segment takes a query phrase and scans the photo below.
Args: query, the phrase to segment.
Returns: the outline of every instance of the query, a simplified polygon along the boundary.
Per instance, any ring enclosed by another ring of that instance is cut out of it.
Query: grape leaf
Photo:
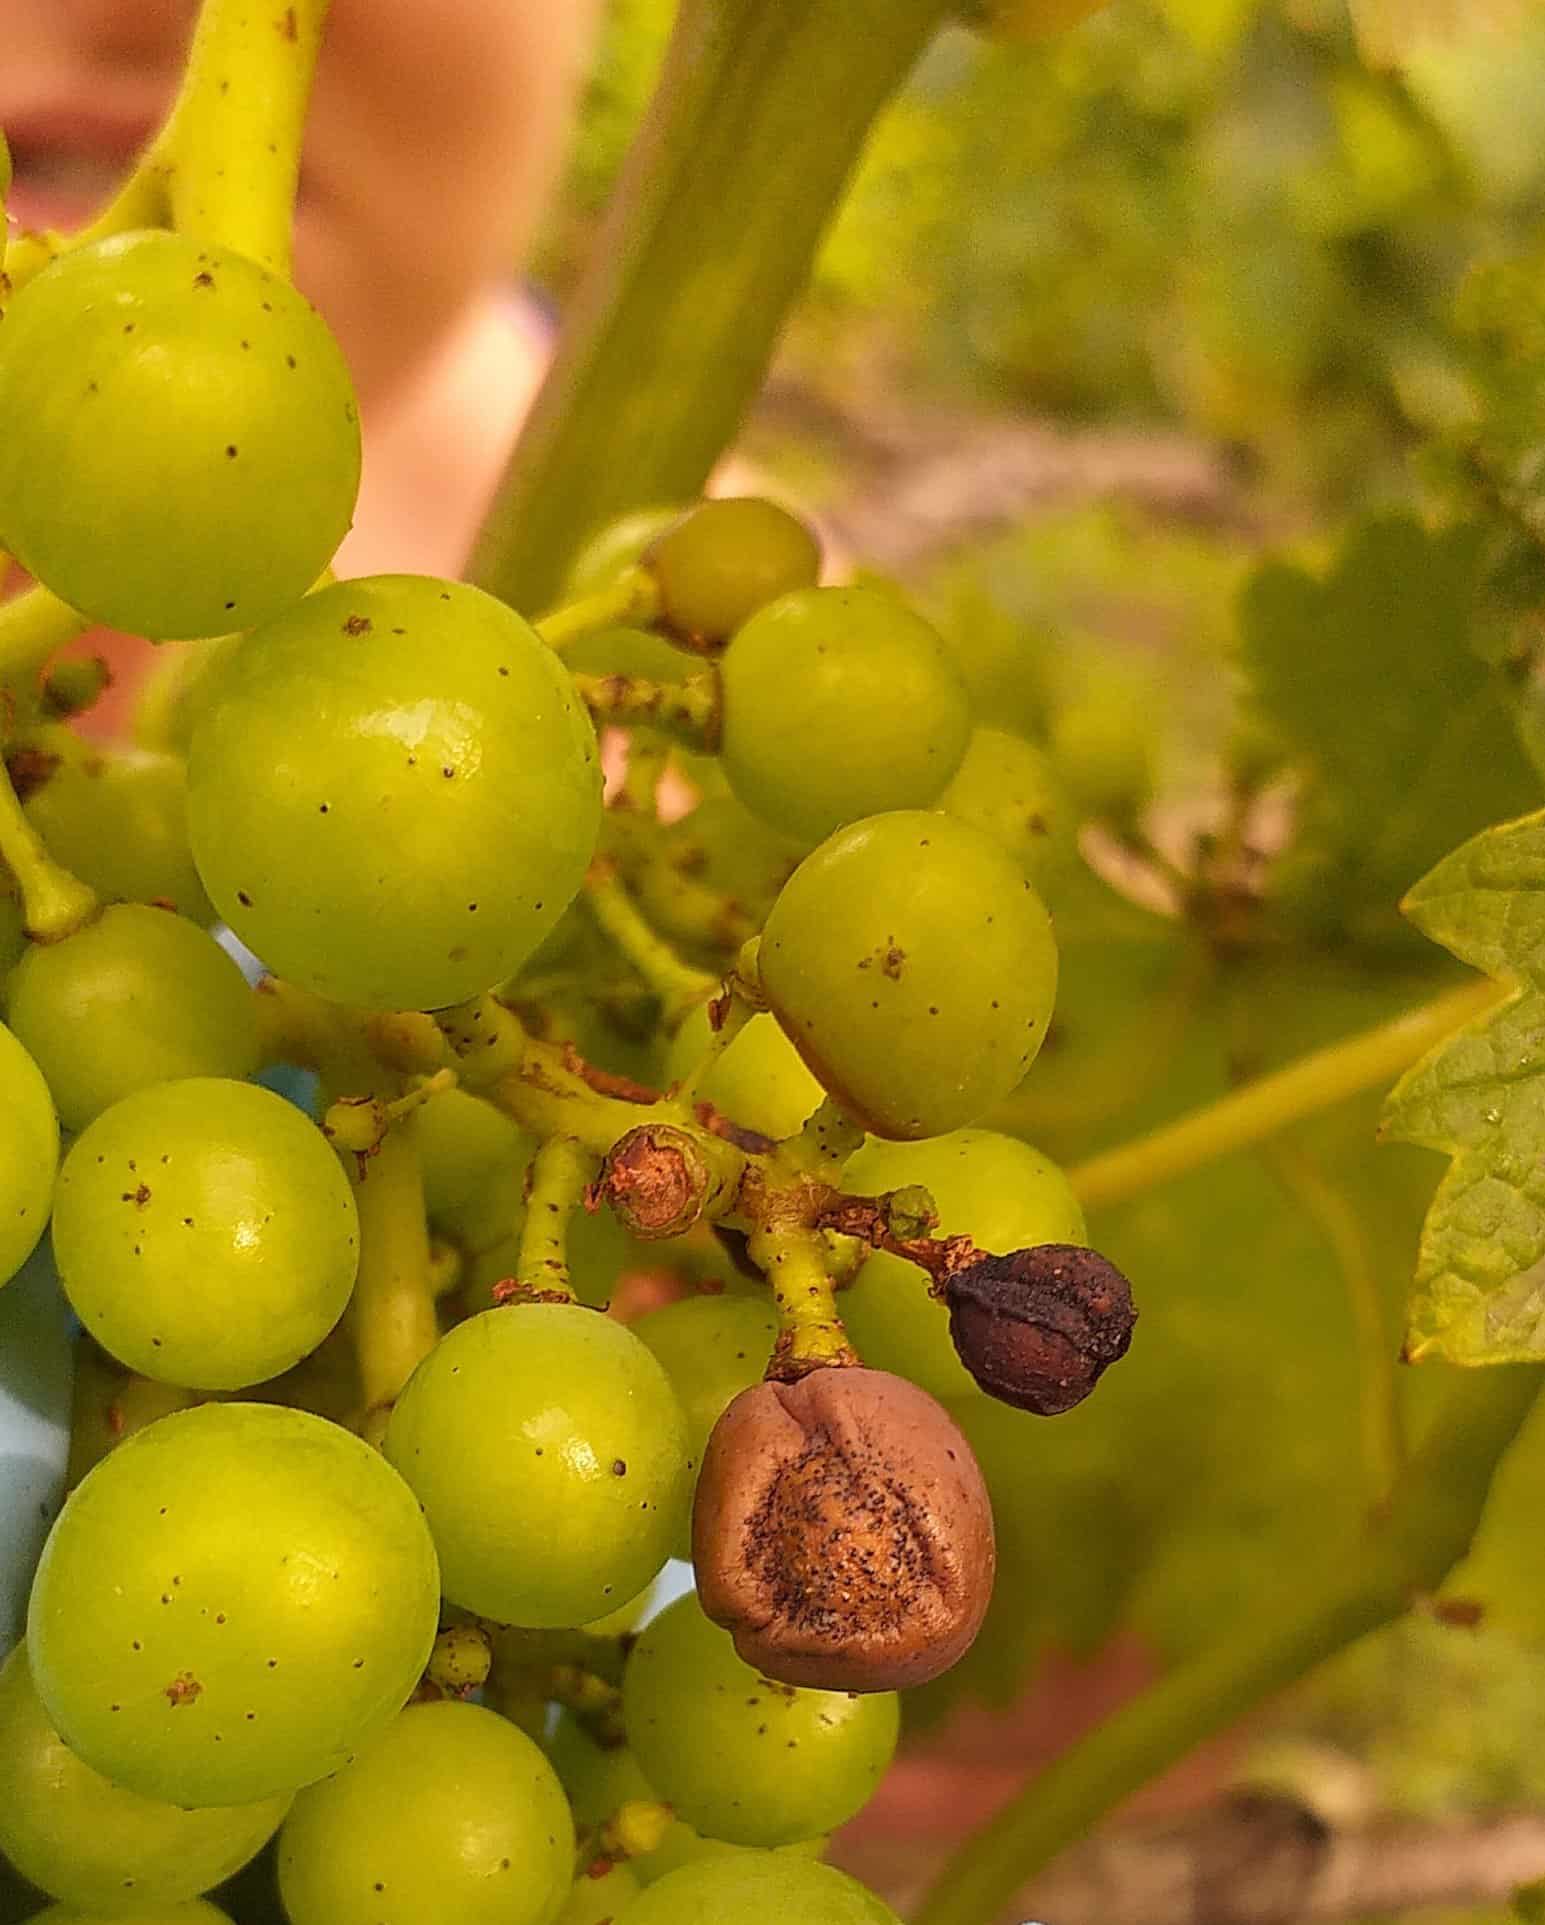
[[[1239,606],[1244,665],[1263,716],[1310,773],[1295,845],[1280,872],[1276,906],[1294,921],[1371,940],[1388,939],[1399,925],[1394,906],[1409,884],[1469,834],[1537,803],[1540,786],[1515,735],[1506,683],[1470,646],[1484,546],[1480,530],[1472,525],[1430,534],[1412,519],[1396,516],[1373,519],[1354,531],[1324,579],[1282,562],[1268,562],[1248,581]]]
[[[1405,1074],[1387,1099],[1384,1135],[1444,1151],[1452,1158],[1423,1226],[1408,1319],[1407,1354],[1413,1360],[1434,1355],[1467,1366],[1545,1358],[1545,904],[1545,811],[1487,830],[1457,849],[1411,890],[1402,906],[1422,932],[1514,992],[1507,1000],[1472,1022]]]

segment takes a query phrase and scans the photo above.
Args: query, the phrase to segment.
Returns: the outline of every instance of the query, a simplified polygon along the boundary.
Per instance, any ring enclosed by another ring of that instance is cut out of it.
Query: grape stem
[[[20,722],[39,699],[38,679],[56,650],[88,629],[89,622],[41,585],[35,585],[0,604],[0,687],[10,692],[18,711],[16,720]]]
[[[574,1302],[575,1296],[567,1259],[568,1228],[575,1210],[580,1207],[596,1171],[598,1159],[570,1137],[559,1135],[548,1138],[535,1152],[530,1165],[525,1214],[519,1238],[516,1276],[511,1283],[496,1285],[493,1294],[497,1303],[511,1298]]]
[[[668,930],[675,940],[732,953],[757,934],[757,920],[739,901],[682,872],[645,832],[647,819],[630,810],[611,808],[603,818],[603,836],[648,918]]]
[[[416,1118],[411,1115],[386,1133],[372,1157],[345,1157],[359,1213],[360,1261],[346,1322],[357,1362],[361,1402],[361,1423],[393,1404],[416,1366],[438,1340]]]
[[[91,920],[100,908],[95,892],[54,860],[23,811],[9,775],[0,766],[0,861],[10,872],[20,894],[25,932],[34,942],[51,943],[66,938]]]
[[[735,977],[726,984],[726,993],[709,1002],[710,1031],[707,1044],[688,1073],[670,1090],[670,1100],[685,1114],[695,1114],[699,1091],[714,1068],[757,1011],[756,1006],[734,991]]]
[[[819,1234],[798,1221],[775,1222],[752,1231],[747,1243],[748,1255],[769,1280],[781,1325],[767,1376],[789,1381],[820,1367],[854,1365],[860,1361],[848,1339],[836,1303],[835,1289]]]
[[[686,964],[649,924],[618,875],[616,865],[605,857],[594,860],[586,877],[585,900],[599,928],[639,974],[662,1005],[661,1016],[665,1028],[673,1033],[690,1012],[711,996],[719,985],[715,976]]]
[[[688,676],[680,683],[666,683],[620,673],[601,675],[581,673],[573,677],[575,688],[597,722],[622,727],[644,726],[691,750],[710,753],[717,749],[721,719],[720,681],[716,670]]]
[[[1404,1614],[1413,1602],[1436,1591],[1469,1550],[1499,1461],[1529,1414],[1542,1379],[1540,1366],[1510,1366],[1458,1373],[1446,1404],[1400,1478],[1378,1523],[1299,1573],[1276,1608],[1247,1620],[1113,1714],[1028,1782],[948,1863],[917,1916],[917,1925],[973,1925],[999,1915],[1024,1883],[1124,1799],[1216,1733],[1350,1643]]]
[[[561,652],[579,641],[620,626],[649,627],[660,613],[660,595],[654,576],[641,566],[633,566],[623,571],[613,583],[596,592],[550,609],[535,622],[536,630],[555,652]]]
[[[136,171],[157,174],[165,180],[171,224],[186,235],[237,249],[286,279],[291,272],[293,215],[306,113],[329,0],[203,0],[178,94],[166,122]]]
[[[1068,1171],[1069,1182],[1084,1208],[1096,1209],[1119,1202],[1264,1139],[1287,1126],[1391,1080],[1466,1023],[1493,1008],[1508,992],[1488,982],[1467,984],[1382,1024],[1309,1054],[1123,1146],[1095,1156]]]

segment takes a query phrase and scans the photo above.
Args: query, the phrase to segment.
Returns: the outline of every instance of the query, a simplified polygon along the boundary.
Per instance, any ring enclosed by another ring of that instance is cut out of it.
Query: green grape
[[[26,1262],[48,1221],[59,1155],[59,1124],[46,1080],[29,1054],[10,1029],[0,1024],[0,1285],[10,1280]]]
[[[828,1832],[863,1809],[890,1763],[898,1737],[899,1713],[896,1693],[855,1694],[804,1689],[770,1682],[737,1656],[730,1634],[709,1621],[692,1595],[676,1601],[644,1628],[629,1658],[623,1681],[625,1725],[640,1766],[657,1791],[693,1828],[733,1843],[774,1846]]]
[[[685,1866],[652,1884],[617,1921],[617,1925],[901,1925],[896,1915],[881,1899],[847,1875],[831,1867],[786,1853],[763,1851],[718,1858]]]
[[[626,1746],[604,1747],[595,1742],[569,1712],[560,1715],[547,1742],[548,1755],[570,1801],[577,1826],[582,1830],[599,1826],[630,1800],[658,1800],[631,1751]],[[630,1861],[640,1880],[648,1884],[681,1866],[706,1858],[740,1855],[755,1848],[703,1836],[677,1816],[656,1849]],[[775,1848],[778,1852],[818,1859],[827,1847],[827,1837],[820,1835]]]
[[[10,887],[8,876],[0,876],[0,1011],[4,1008],[5,980],[27,949],[24,915],[20,894]]]
[[[811,845],[810,839],[794,839],[769,826],[730,795],[709,797],[668,828],[662,843],[671,866],[718,892],[737,898],[759,923],[778,893]]]
[[[778,1141],[797,1133],[825,1096],[823,1090],[770,1014],[757,1014],[721,1054],[697,1091],[698,1098],[709,1102],[731,1121]],[[667,1052],[666,1079],[674,1084],[688,1074],[707,1049],[711,1033],[706,1004],[695,1009],[680,1026]]]
[[[1066,870],[1075,853],[1077,821],[1072,802],[1045,750],[1019,736],[983,726],[974,730],[965,758],[940,799],[941,809],[979,828],[1014,857],[1039,888],[1047,886]]]
[[[511,977],[553,927],[578,891],[599,830],[602,779],[594,731],[561,662],[517,614],[481,590],[425,577],[387,576],[325,588],[242,642],[221,673],[220,699],[199,718],[189,756],[189,814],[194,854],[211,897],[239,936],[276,972],[329,998],[374,1008],[434,1008],[465,1000]]]
[[[84,1911],[71,1906],[51,1906],[34,1916],[26,1925],[233,1925],[228,1913],[201,1899],[186,1902],[111,1914]]]
[[[788,594],[755,614],[735,635],[720,664],[723,710],[720,752],[724,772],[738,800],[783,833],[813,841],[850,822],[877,812],[926,806],[938,799],[964,757],[972,726],[969,695],[946,647],[929,624],[885,593],[859,588],[824,588]]]
[[[0,540],[37,579],[97,623],[158,639],[216,635],[265,621],[302,595],[327,565],[351,521],[359,478],[360,432],[349,374],[336,343],[315,309],[287,283],[240,254],[169,231],[115,235],[62,253],[26,285],[7,310],[0,350]]]
[[[337,1770],[399,1711],[418,1682],[438,1631],[439,1589],[433,1545],[416,1501],[380,1454],[349,1432],[305,1412],[271,1405],[213,1402],[164,1418],[113,1450],[68,1498],[45,1544],[29,1601],[28,1650],[39,1698],[69,1747],[96,1770],[143,1795],[190,1806],[248,1803],[298,1789]]]
[[[814,535],[802,521],[774,503],[758,497],[714,498],[697,504],[650,543],[642,559],[661,591],[661,623],[696,648],[718,648],[761,608],[783,595],[815,586],[822,556]]]
[[[198,924],[213,921],[213,911],[194,866],[187,836],[185,768],[178,756],[116,750],[65,759],[27,801],[26,814],[54,857],[107,901],[167,904]]]
[[[915,1184],[928,1188],[940,1213],[936,1236],[969,1235],[981,1248],[999,1254],[1046,1243],[1086,1243],[1087,1231],[1082,1211],[1062,1172],[1037,1150],[1022,1142],[983,1129],[965,1129],[917,1143],[868,1142],[848,1161],[843,1173],[843,1188],[861,1194],[877,1194]],[[941,1400],[980,1394],[951,1344],[947,1306],[930,1294],[924,1271],[900,1258],[881,1252],[871,1255],[841,1298],[843,1321],[866,1364],[907,1377]]]
[[[778,1333],[778,1319],[766,1298],[719,1295],[687,1298],[646,1313],[630,1326],[662,1365],[675,1391],[687,1425],[687,1447],[693,1467],[693,1489],[710,1432],[732,1398],[762,1379]],[[690,1559],[690,1527],[684,1529],[676,1545],[677,1555]]]
[[[285,1794],[250,1805],[191,1811],[148,1799],[113,1783],[74,1756],[55,1732],[32,1684],[25,1645],[19,1645],[0,1669],[0,1848],[14,1867],[41,1889],[70,1904],[111,1913],[146,1905],[172,1905],[212,1888],[245,1864],[277,1828],[290,1802]]]
[[[553,1925],[618,1925],[625,1907],[643,1889],[638,1876],[625,1861],[609,1865],[601,1877],[583,1874],[575,1881],[564,1909],[558,1913]]]
[[[563,593],[564,600],[578,599],[606,589],[627,569],[639,562],[652,540],[681,519],[683,508],[666,506],[634,510],[605,525],[584,544],[568,570]]]
[[[454,1087],[433,1096],[417,1113],[417,1138],[421,1157],[426,1213],[436,1221],[464,1208],[502,1170],[527,1167],[532,1144],[511,1120],[491,1103]]]
[[[767,921],[759,952],[760,981],[773,1012],[823,1086],[871,1133],[888,1138],[924,1138],[972,1123],[1019,1084],[1043,1042],[1056,992],[1057,953],[1047,912],[1019,865],[979,830],[946,814],[904,810],[860,822],[836,834],[806,859],[782,892]]]
[[[681,1527],[690,1480],[684,1419],[665,1373],[645,1346],[625,1327],[577,1304],[521,1304],[476,1315],[449,1332],[416,1370],[394,1408],[383,1448],[423,1504],[441,1561],[446,1596],[458,1605],[503,1623],[539,1628],[589,1623],[642,1588],[663,1564]]]
[[[280,1892],[291,1925],[422,1925],[437,1918],[459,1925],[550,1925],[570,1888],[575,1844],[573,1825],[560,1783],[539,1747],[514,1724],[474,1704],[441,1702],[411,1705],[358,1752],[338,1776],[300,1792],[280,1833],[278,1859]]]
[[[1109,671],[1089,678],[1088,686],[1056,714],[1051,726],[1050,751],[1057,772],[1080,810],[1086,815],[1128,821],[1151,800],[1154,784],[1152,695],[1141,683]]]
[[[31,946],[9,980],[9,1019],[45,1075],[66,1129],[80,1131],[112,1104],[157,1082],[186,1077],[246,1078],[258,1067],[260,1052],[255,1000],[237,965],[208,931],[177,915],[141,903],[108,906],[92,922],[57,944]]]
[[[235,1389],[274,1378],[317,1347],[342,1314],[358,1268],[359,1226],[352,1190],[333,1150],[311,1120],[282,1097],[255,1085],[210,1078],[193,1078],[146,1087],[112,1106],[76,1139],[59,1172],[52,1241],[64,1289],[86,1329],[108,1352],[148,1378],[207,1389]]]

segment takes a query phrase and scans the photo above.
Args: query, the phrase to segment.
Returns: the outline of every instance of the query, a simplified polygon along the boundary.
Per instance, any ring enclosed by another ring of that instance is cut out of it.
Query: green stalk
[[[1284,1592],[1276,1608],[1231,1629],[1220,1598],[1220,1635],[1211,1647],[1114,1713],[1039,1774],[951,1859],[917,1916],[917,1925],[976,1925],[998,1916],[1020,1887],[1128,1795],[1341,1648],[1401,1615],[1416,1598],[1434,1591],[1469,1549],[1499,1461],[1529,1413],[1542,1377],[1536,1366],[1459,1373],[1443,1409],[1397,1485],[1382,1525],[1350,1545],[1326,1545],[1326,1555],[1313,1569],[1283,1573]]]
[[[623,512],[696,496],[762,382],[784,315],[802,286],[828,219],[873,119],[953,7],[939,0],[682,0],[659,86],[596,244],[558,352],[474,554],[471,578],[520,609],[540,608],[556,598],[569,560],[588,535]]]

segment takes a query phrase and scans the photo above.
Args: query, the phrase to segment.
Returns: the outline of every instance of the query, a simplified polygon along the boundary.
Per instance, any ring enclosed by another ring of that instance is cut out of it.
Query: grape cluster
[[[230,249],[147,231],[70,247],[19,288],[0,333],[0,539],[40,584],[1,609],[0,1284],[45,1235],[80,1332],[71,1491],[45,1543],[22,1642],[0,1670],[0,1851],[68,1917],[216,1920],[246,1901],[229,1878],[262,1852],[291,1925],[884,1924],[890,1910],[819,1856],[879,1786],[899,1738],[899,1690],[935,1677],[967,1649],[989,1604],[995,1555],[990,1497],[964,1433],[936,1398],[1067,1408],[1126,1347],[1133,1315],[1123,1279],[1093,1252],[1070,1184],[1041,1152],[994,1125],[1049,1033],[1058,969],[1047,892],[1074,860],[1072,806],[1046,753],[982,712],[960,654],[890,588],[825,584],[811,530],[777,504],[745,497],[649,511],[601,534],[575,566],[572,603],[534,623],[472,585],[409,575],[320,581],[353,509],[359,439],[346,368],[320,320],[286,283]],[[10,672],[5,624],[63,609],[173,644],[141,699],[134,741],[89,749],[60,716],[92,699],[90,673]],[[644,1623],[648,1592],[672,1553],[694,1564],[697,1590]],[[126,492],[117,446],[132,434],[154,470]],[[216,920],[262,961],[251,988]],[[601,735],[611,730],[615,784],[603,803]]]

